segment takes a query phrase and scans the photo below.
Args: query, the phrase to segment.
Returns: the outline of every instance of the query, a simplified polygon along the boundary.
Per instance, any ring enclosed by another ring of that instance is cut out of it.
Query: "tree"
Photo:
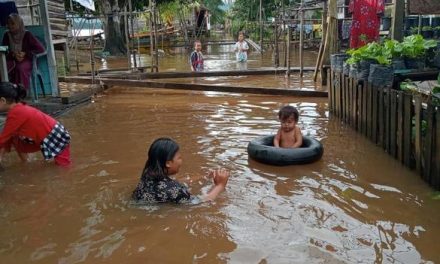
[[[105,0],[101,1],[96,1],[95,3],[98,7],[99,12],[103,15],[104,19],[103,20],[105,39],[104,51],[108,52],[112,55],[122,55],[126,53],[126,50],[124,34],[125,34],[123,17],[119,14],[123,8],[124,1],[112,0]]]

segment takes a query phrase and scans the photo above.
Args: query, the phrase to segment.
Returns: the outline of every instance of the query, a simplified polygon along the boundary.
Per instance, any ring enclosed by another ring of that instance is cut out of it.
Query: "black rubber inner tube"
[[[311,137],[303,136],[303,145],[299,148],[277,148],[273,146],[273,142],[274,134],[269,136],[266,136],[255,139],[249,142],[247,149],[249,157],[262,163],[281,166],[310,163],[319,160],[323,154],[323,146],[319,141]]]

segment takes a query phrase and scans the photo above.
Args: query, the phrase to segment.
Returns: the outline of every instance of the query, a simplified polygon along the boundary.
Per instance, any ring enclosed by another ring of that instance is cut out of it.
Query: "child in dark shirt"
[[[136,201],[151,203],[160,202],[167,202],[182,203],[190,201],[192,197],[186,187],[177,181],[169,177],[178,173],[183,161],[180,153],[178,144],[174,140],[167,138],[159,138],[152,143],[148,152],[148,158],[139,182],[131,197]],[[208,174],[213,180],[214,186],[206,195],[202,197],[202,200],[213,200],[224,190],[229,178],[229,171],[222,169],[212,171]]]

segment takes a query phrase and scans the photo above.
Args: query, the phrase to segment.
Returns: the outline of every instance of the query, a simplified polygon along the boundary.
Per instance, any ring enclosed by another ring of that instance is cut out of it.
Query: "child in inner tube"
[[[282,107],[279,112],[278,115],[281,125],[273,141],[273,145],[276,147],[287,148],[296,148],[301,147],[303,141],[301,131],[297,125],[299,117],[299,113],[297,109],[292,106],[288,105]]]

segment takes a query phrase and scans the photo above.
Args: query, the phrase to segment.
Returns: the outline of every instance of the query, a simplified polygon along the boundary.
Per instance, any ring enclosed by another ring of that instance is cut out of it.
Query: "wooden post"
[[[154,34],[154,46],[155,64],[155,68],[157,73],[159,70],[159,57],[157,43],[158,43],[157,32],[157,21],[158,23],[156,2],[157,1],[153,0],[153,16]]]
[[[286,49],[287,63],[286,77],[289,78],[290,76],[290,46],[291,30],[289,24],[287,26],[287,45]]]
[[[130,20],[130,26],[132,37],[133,38],[130,38],[131,43],[131,47],[133,55],[133,58],[134,68],[137,69],[137,64],[136,53],[134,47],[134,43],[133,39],[134,35],[134,24],[133,13],[132,4],[132,0],[128,0],[128,6],[130,17],[129,22]]]
[[[300,15],[300,36],[299,51],[300,69],[300,74],[299,72],[301,79],[303,76],[303,63],[304,65],[303,58],[303,54],[304,36],[304,0],[301,0]]]
[[[422,99],[420,95],[419,95],[414,96],[415,107],[414,105],[415,119],[415,157],[416,169],[418,173],[422,173],[422,163],[421,165],[422,158],[421,154],[422,148],[422,119],[423,121],[422,114]]]
[[[43,25],[44,29],[45,38],[47,47],[46,47],[49,72],[51,86],[52,96],[59,96],[58,81],[56,69],[56,63],[51,31],[48,11],[47,6],[47,1],[39,1],[40,11],[40,23]]]
[[[391,105],[390,110],[390,153],[393,157],[397,158],[397,153],[396,148],[397,150],[397,143],[396,145],[397,139],[397,94],[396,90],[390,89],[391,95],[390,101]]]
[[[371,90],[372,96],[372,139],[375,144],[377,144],[378,140],[377,134],[378,128],[377,129],[378,121],[377,117],[378,113],[378,87],[376,86],[372,86],[372,92]]]
[[[263,6],[262,8],[262,2],[264,1],[260,0],[259,11],[259,15],[260,31],[260,40],[261,54],[263,51],[263,23],[262,12],[263,14],[262,10]]]
[[[385,115],[384,101],[385,97],[384,88],[380,87],[378,91],[378,143],[380,147],[381,145],[384,150],[385,148],[385,126],[384,122],[385,118],[384,119]]]
[[[326,38],[325,38],[323,54],[319,63],[319,68],[322,68],[324,64],[328,63],[330,59],[330,55],[336,52],[337,50],[337,41],[336,37],[338,36],[337,19],[337,0],[328,0],[328,4],[327,27]]]
[[[403,39],[403,26],[405,10],[405,0],[393,0],[394,5],[393,6],[392,13],[391,17],[393,18],[391,30],[391,33],[392,39],[400,41]]]
[[[323,56],[324,50],[324,43],[326,38],[327,26],[327,1],[324,1],[323,3],[322,22],[322,32],[321,41],[320,45],[317,59],[314,74],[313,79],[316,83],[317,79],[317,74],[319,70],[321,73],[321,79],[323,79],[322,73],[323,69],[319,67]]]
[[[403,108],[403,99],[404,95],[402,91],[398,91],[397,93],[398,97],[397,108],[397,157],[400,162],[403,163]]]
[[[274,32],[275,37],[274,41],[275,47],[275,63],[274,63],[276,68],[280,67],[279,66],[279,53],[278,36],[278,22],[276,18],[275,20]]]
[[[404,93],[403,108],[403,136],[402,134],[403,140],[403,162],[407,167],[411,167],[411,158],[412,150],[411,144],[412,116],[413,112],[412,105],[412,95],[408,93]]]
[[[439,189],[440,189],[440,107],[438,107],[436,112],[435,115],[435,130],[433,131],[435,140],[435,144],[433,156],[432,161],[433,167],[434,165],[432,179],[431,181],[434,188]]]
[[[432,184],[431,180],[436,177],[431,177],[432,167],[433,162],[432,161],[433,146],[433,142],[434,114],[435,108],[432,101],[430,99],[427,104],[427,108],[426,115],[427,126],[426,131],[428,132],[425,138],[424,155],[425,162],[423,172],[423,179],[429,183]]]
[[[125,36],[127,53],[128,67],[128,69],[130,69],[132,68],[131,57],[130,45],[129,36],[128,18],[127,11],[127,7],[125,4],[124,9],[124,16],[123,16]]]

